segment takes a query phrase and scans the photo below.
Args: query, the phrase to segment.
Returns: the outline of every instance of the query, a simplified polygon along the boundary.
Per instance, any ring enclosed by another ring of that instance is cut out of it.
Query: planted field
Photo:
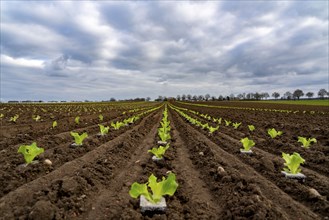
[[[289,108],[280,104],[266,104],[210,102],[189,103],[177,102],[163,103],[142,102],[114,104],[8,105],[1,104],[0,165],[0,219],[199,219],[329,219],[329,110],[325,107],[295,105]],[[157,194],[148,190],[145,195],[135,188],[145,185],[152,173],[160,182],[164,176],[168,187],[162,188],[167,206],[165,212],[141,212],[139,200],[141,194],[155,201]],[[45,151],[36,156],[31,163],[26,162],[22,153],[17,152],[21,145],[29,146],[34,142]],[[290,172],[294,169],[305,175],[306,179],[290,179],[280,172],[286,168]],[[296,152],[304,161],[296,164],[287,162],[282,158],[282,152],[291,155]],[[72,132],[80,137],[84,132],[88,136],[80,142],[73,137]],[[253,153],[249,154],[240,152],[248,148]],[[17,119],[10,119],[18,114]],[[77,146],[72,145],[75,141]]]

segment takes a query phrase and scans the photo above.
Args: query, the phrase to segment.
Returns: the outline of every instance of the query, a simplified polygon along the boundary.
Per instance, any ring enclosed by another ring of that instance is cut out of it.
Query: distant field
[[[271,103],[284,104],[288,104],[305,105],[312,105],[325,106],[329,106],[329,99],[325,99],[323,100],[282,100],[274,101],[276,100],[266,101],[260,101],[263,103]],[[257,102],[259,102],[258,100]]]

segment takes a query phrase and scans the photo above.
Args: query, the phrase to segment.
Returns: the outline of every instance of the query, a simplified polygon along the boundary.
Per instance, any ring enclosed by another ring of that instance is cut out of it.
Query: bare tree
[[[298,89],[294,91],[293,96],[295,99],[297,96],[298,101],[302,95],[303,97],[304,95],[304,94],[302,90]]]
[[[181,98],[183,102],[184,101],[186,100],[186,95],[184,93]]]
[[[177,101],[180,101],[181,99],[180,95],[177,95],[176,98]]]
[[[195,95],[192,97],[193,101],[197,101],[198,99],[199,98]]]
[[[328,97],[328,92],[324,89],[320,89],[318,93],[318,96],[323,99],[326,94]]]
[[[262,98],[260,97],[262,97],[260,93],[256,92],[254,95],[255,99],[258,100]]]
[[[206,101],[208,101],[210,97],[210,94],[207,94],[204,96]]]
[[[270,97],[269,94],[270,93],[264,92],[266,93],[262,93],[262,97],[266,99]]]
[[[306,95],[309,99],[313,97],[314,93],[312,92],[307,92]]]
[[[212,101],[216,101],[216,97],[214,96],[212,96],[211,99]]]
[[[204,96],[203,95],[199,95],[198,98],[199,102],[200,101],[204,100]]]
[[[248,93],[246,96],[247,99],[253,99],[254,98],[254,94],[252,93]]]
[[[281,95],[277,92],[273,92],[272,94],[272,98],[273,97],[276,99]]]
[[[238,94],[237,97],[239,99],[243,99],[243,94]]]
[[[292,93],[289,91],[287,91],[284,95],[285,98],[289,100],[292,98]]]
[[[149,97],[148,97],[144,100],[149,101],[152,99]]]
[[[221,95],[219,95],[218,100],[221,101],[225,98]]]
[[[190,94],[187,95],[187,100],[190,101],[192,100],[192,95]]]

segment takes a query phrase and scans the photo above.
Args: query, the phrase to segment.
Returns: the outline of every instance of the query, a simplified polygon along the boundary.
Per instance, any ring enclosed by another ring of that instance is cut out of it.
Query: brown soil
[[[157,163],[153,162],[147,150],[157,145],[157,129],[160,124],[163,108],[146,115],[134,124],[117,131],[111,130],[108,136],[98,137],[97,114],[82,116],[81,120],[89,123],[79,127],[74,127],[74,117],[67,121],[71,129],[59,128],[54,134],[44,133],[41,125],[29,134],[19,126],[9,131],[6,126],[16,126],[7,124],[0,129],[8,134],[1,136],[0,181],[0,219],[322,219],[329,218],[329,176],[329,158],[328,154],[329,144],[329,127],[325,122],[325,116],[309,115],[303,118],[299,114],[290,115],[267,112],[252,113],[240,110],[230,110],[199,107],[174,103],[177,106],[192,109],[213,116],[243,122],[243,126],[236,130],[231,127],[220,126],[220,131],[211,136],[207,132],[189,124],[176,112],[169,108],[169,118],[172,127],[170,147],[166,153],[164,161]],[[169,209],[163,214],[141,214],[138,199],[132,199],[128,192],[133,182],[146,182],[151,173],[160,178],[167,175],[168,170],[176,174],[179,186],[174,196],[165,198]],[[301,170],[308,177],[304,183],[284,178],[280,173],[283,167],[280,151],[299,152],[307,162]],[[45,153],[38,157],[40,163],[22,167],[22,155],[16,153],[20,144],[29,144],[33,141],[37,141],[38,145],[45,148]],[[253,155],[243,155],[239,153],[240,146],[239,139],[250,135],[257,143]],[[87,131],[90,136],[82,147],[73,148],[69,146],[73,141],[68,131],[72,130],[80,132]],[[297,135],[310,135],[319,141],[308,150],[296,145]],[[285,132],[283,136],[274,140],[268,139],[266,130],[272,126]],[[107,124],[116,117],[125,118],[121,110],[114,111],[107,115]],[[250,123],[254,124],[258,132],[250,133],[245,126]],[[48,157],[53,163],[51,167],[41,162]],[[206,122],[204,118],[185,111],[190,115]],[[313,187],[321,196],[311,193]],[[18,134],[22,134],[19,140],[15,140]]]

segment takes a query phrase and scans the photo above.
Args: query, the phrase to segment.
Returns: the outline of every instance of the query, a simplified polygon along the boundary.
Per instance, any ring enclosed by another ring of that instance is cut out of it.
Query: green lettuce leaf
[[[27,164],[31,163],[35,157],[44,152],[44,149],[42,148],[37,147],[37,146],[36,142],[34,142],[30,145],[21,145],[18,150],[18,153],[22,153]]]

